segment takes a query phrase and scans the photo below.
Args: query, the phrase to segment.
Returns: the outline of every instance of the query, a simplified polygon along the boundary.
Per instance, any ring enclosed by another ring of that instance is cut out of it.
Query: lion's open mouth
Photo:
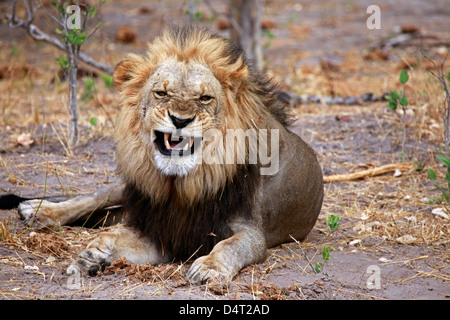
[[[155,142],[161,154],[168,156],[176,155],[181,156],[192,155],[195,151],[196,147],[200,144],[202,138],[197,138],[186,136],[178,136],[174,133],[168,133],[157,131],[155,131],[156,138]]]

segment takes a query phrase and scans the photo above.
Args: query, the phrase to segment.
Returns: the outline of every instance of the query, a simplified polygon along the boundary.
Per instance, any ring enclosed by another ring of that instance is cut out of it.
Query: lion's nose
[[[170,118],[177,129],[180,129],[185,127],[191,122],[195,119],[195,116],[191,118],[180,118],[170,114],[171,113],[168,113]]]

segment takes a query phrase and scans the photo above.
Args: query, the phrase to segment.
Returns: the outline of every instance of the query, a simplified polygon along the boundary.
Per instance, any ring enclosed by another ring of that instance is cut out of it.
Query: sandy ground
[[[324,205],[316,227],[304,242],[286,244],[269,250],[265,263],[247,267],[225,287],[192,286],[183,279],[191,262],[156,267],[131,265],[125,261],[112,265],[102,276],[71,280],[65,273],[65,269],[89,241],[101,230],[72,226],[50,233],[28,228],[19,221],[15,209],[0,211],[0,299],[275,299],[286,300],[311,299],[448,299],[450,295],[449,219],[433,213],[437,208],[448,214],[448,204],[428,204],[423,198],[436,199],[440,194],[425,173],[415,170],[416,166],[394,177],[394,171],[377,177],[326,184]],[[299,95],[306,94],[356,96],[371,92],[378,96],[398,85],[396,81],[400,65],[414,62],[421,42],[430,52],[439,53],[448,49],[450,26],[448,19],[450,9],[441,1],[404,1],[380,3],[382,14],[382,30],[367,31],[365,10],[371,1],[292,1],[284,2],[266,1],[265,18],[275,23],[272,36],[267,36],[265,54],[268,70],[284,89]],[[45,120],[33,104],[41,105],[43,85],[36,81],[2,79],[0,95],[5,106],[0,127],[0,192],[12,192],[29,196],[88,193],[107,183],[117,181],[112,130],[104,111],[93,103],[82,106],[82,111],[101,120],[98,126],[89,125],[88,116],[82,124],[82,141],[69,155],[64,145],[65,111],[51,112],[65,92],[52,87],[45,96],[48,110]],[[311,145],[317,153],[325,176],[358,171],[375,166],[400,162],[401,140],[401,123],[386,107],[385,101],[353,105],[293,104],[292,112],[297,118],[291,129]],[[111,41],[104,56],[112,64],[129,51],[142,52],[146,39],[158,32],[164,19],[179,15],[183,9],[168,1],[163,16],[153,12],[142,14],[133,5],[112,1],[103,7],[103,19],[108,18],[101,35],[104,42],[113,39],[118,19],[138,30],[137,42],[128,45]],[[425,95],[408,117],[407,161],[421,163],[439,172],[438,179],[443,182],[443,170],[433,158],[439,151],[440,129],[436,112],[424,107],[424,100],[431,106],[437,102]],[[36,47],[18,30],[12,31],[4,23],[0,27],[8,51],[15,47],[23,50],[17,60],[35,67],[40,74],[46,73],[39,64],[54,53],[41,46]],[[398,29],[407,24],[417,27],[423,37],[383,51],[388,57],[376,50],[398,33]],[[420,85],[427,77],[419,72],[427,67],[420,63],[413,65],[410,94],[432,89]],[[104,102],[110,116],[116,114],[116,92],[100,88],[96,98]],[[321,262],[323,245],[334,248],[321,273],[315,273],[311,265]],[[325,219],[331,215],[340,215],[341,226],[329,237]],[[17,145],[17,135],[30,131],[35,141],[30,147]],[[37,113],[38,122],[14,120],[21,115],[31,118]],[[24,49],[30,47],[42,52],[43,58]],[[0,65],[8,64],[8,53],[1,55]],[[25,90],[8,89],[7,82],[10,86],[23,85]],[[218,13],[226,9],[212,1]],[[216,28],[216,22],[208,22],[211,28]],[[145,29],[150,20],[154,27]]]

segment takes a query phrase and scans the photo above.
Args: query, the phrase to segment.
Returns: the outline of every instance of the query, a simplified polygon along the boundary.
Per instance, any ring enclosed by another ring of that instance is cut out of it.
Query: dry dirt
[[[450,43],[449,7],[442,1],[417,1],[380,2],[382,13],[382,30],[369,31],[366,27],[366,9],[371,1],[267,1],[263,17],[275,24],[271,35],[264,38],[267,69],[285,90],[297,97],[303,94],[326,96],[357,97],[369,92],[379,97],[390,90],[399,88],[398,77],[400,69],[407,68],[411,78],[406,89],[411,105],[407,118],[408,139],[404,161],[415,163],[410,170],[357,180],[325,184],[324,206],[316,226],[304,242],[286,244],[269,250],[265,263],[246,267],[230,284],[191,286],[183,278],[191,262],[161,266],[134,265],[122,259],[96,277],[87,277],[76,283],[65,275],[66,268],[82,249],[102,229],[70,226],[51,233],[27,227],[19,221],[16,210],[0,210],[0,299],[288,299],[450,299],[449,204],[430,203],[423,198],[436,199],[440,194],[421,166],[436,170],[440,184],[444,185],[444,169],[435,158],[442,144],[442,126],[437,107],[442,92],[427,70],[430,66],[421,57],[419,49],[424,49],[437,59],[447,53]],[[117,95],[97,78],[98,89],[93,100],[81,103],[82,135],[80,144],[69,151],[65,139],[67,113],[64,107],[65,84],[50,81],[58,71],[52,64],[57,51],[29,40],[21,30],[10,30],[4,22],[1,27],[0,67],[20,65],[25,74],[16,78],[10,74],[0,79],[0,101],[3,109],[0,115],[0,192],[11,192],[26,196],[88,193],[105,184],[117,181],[111,124],[117,115]],[[382,101],[349,105],[306,104],[294,101],[291,109],[296,118],[291,129],[311,145],[317,153],[325,176],[347,173],[401,161],[401,123]],[[157,33],[165,20],[181,22],[184,8],[171,1],[165,2],[164,14],[158,14],[160,7],[152,4],[138,8],[129,1],[108,1],[102,9],[102,19],[107,21],[99,34],[101,41],[88,45],[92,56],[112,64],[129,51],[142,52],[146,39]],[[119,22],[131,26],[137,33],[136,42],[124,45],[113,38]],[[387,40],[396,37],[402,26],[414,27],[419,30],[411,39],[392,48],[383,47]],[[322,262],[323,245],[334,248],[321,273],[314,273],[312,265]],[[340,215],[341,226],[329,237],[326,222],[330,215]],[[30,133],[34,143],[28,147],[16,143],[21,133]],[[226,7],[217,1],[210,1],[217,12],[224,12]],[[215,29],[222,17],[206,24]],[[208,7],[201,5],[203,16],[211,15]],[[91,117],[98,119],[97,126],[88,124]]]

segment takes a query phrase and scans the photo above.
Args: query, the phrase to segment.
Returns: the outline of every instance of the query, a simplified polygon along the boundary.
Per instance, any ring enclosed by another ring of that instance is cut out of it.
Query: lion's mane
[[[185,176],[165,176],[155,166],[148,146],[142,138],[143,126],[140,110],[141,102],[144,98],[141,90],[158,65],[171,57],[186,62],[194,61],[208,66],[222,86],[222,96],[223,120],[218,128],[223,132],[228,129],[254,129],[263,128],[270,129],[267,119],[274,119],[282,124],[286,124],[287,118],[284,105],[277,99],[276,92],[270,81],[250,68],[241,49],[219,36],[200,28],[187,27],[167,29],[148,46],[147,56],[130,55],[128,59],[119,64],[114,74],[114,79],[121,93],[122,112],[116,129],[116,145],[119,171],[126,184],[124,200],[129,216],[128,224],[152,239],[162,252],[174,258],[183,259],[188,258],[199,248],[198,254],[204,254],[210,251],[217,242],[231,235],[231,231],[227,226],[227,222],[236,214],[249,215],[257,193],[260,177],[258,164],[200,164],[191,172]]]

